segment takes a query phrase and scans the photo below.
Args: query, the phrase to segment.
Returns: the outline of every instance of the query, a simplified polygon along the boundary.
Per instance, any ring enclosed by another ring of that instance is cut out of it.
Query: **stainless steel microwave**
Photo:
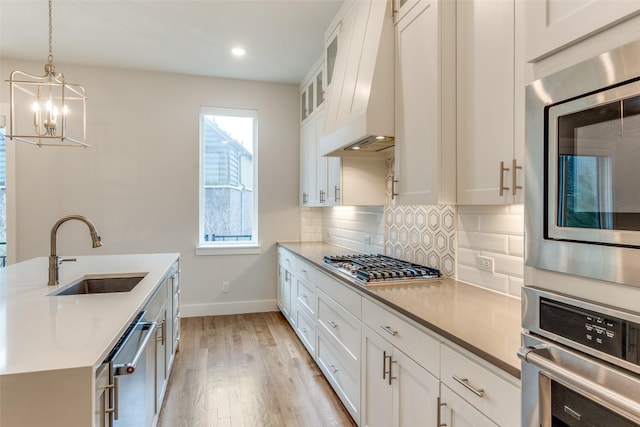
[[[526,264],[534,267],[632,285],[640,285],[640,40],[608,52],[527,85],[525,196]]]

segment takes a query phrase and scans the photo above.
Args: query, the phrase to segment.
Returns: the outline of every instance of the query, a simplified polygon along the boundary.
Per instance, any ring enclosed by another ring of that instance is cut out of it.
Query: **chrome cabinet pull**
[[[441,416],[442,414],[441,409],[443,406],[447,406],[447,404],[442,402],[440,397],[438,395],[437,402],[437,426],[440,427],[446,427],[447,425],[446,423],[442,423],[441,420]]]
[[[332,321],[328,321],[327,323],[333,328],[334,328],[334,329],[338,327],[338,324]]]
[[[306,293],[301,293],[301,297],[305,298],[306,299],[308,297]]]
[[[303,204],[307,204],[308,202],[308,195],[307,193],[303,193]]]
[[[329,367],[331,370],[333,374],[336,374],[339,370],[334,366],[336,365],[329,365]]]
[[[388,380],[388,384],[392,386],[392,380],[398,378],[392,376],[392,364],[397,363],[397,362],[393,360],[391,355],[387,355],[386,351],[383,351],[383,380],[386,379]],[[387,371],[387,362],[386,364],[387,359],[389,360],[388,369]]]
[[[395,179],[395,175],[392,176],[391,195],[391,199],[394,200],[395,196],[397,196],[400,194],[396,193],[395,186],[395,184],[399,181]]]
[[[340,199],[340,188],[337,187],[339,186],[334,186],[334,193],[335,201],[339,201]]]
[[[319,194],[320,203],[325,203],[325,191],[320,189]]]
[[[388,355],[387,357],[386,351],[383,351],[383,360],[382,358],[383,364],[383,374],[382,376],[383,380],[386,379],[387,371],[386,366],[386,362]]]
[[[511,169],[504,167],[504,161],[500,161],[500,186],[499,195],[503,197],[504,191],[508,191],[510,188],[504,186],[504,178],[505,172],[507,172]]]
[[[517,185],[517,172],[518,170],[522,170],[522,166],[518,166],[517,164],[517,160],[513,158],[512,167],[512,171],[513,169],[512,176],[512,181],[513,193],[512,191],[513,196],[516,196],[518,188],[519,190],[523,189],[523,187]]]
[[[380,329],[381,328],[391,335],[394,336],[396,336],[398,333],[399,332],[394,330],[389,326],[380,325]]]
[[[472,392],[477,396],[482,398],[484,395],[484,390],[482,389],[478,389],[472,386],[469,382],[467,378],[460,378],[453,374],[452,378],[459,383]]]
[[[392,381],[393,379],[397,379],[397,377],[394,377],[392,373],[392,365],[397,363],[398,362],[394,360],[393,361],[392,356],[388,356],[389,358],[389,363],[388,380],[388,384],[391,385],[392,385]]]

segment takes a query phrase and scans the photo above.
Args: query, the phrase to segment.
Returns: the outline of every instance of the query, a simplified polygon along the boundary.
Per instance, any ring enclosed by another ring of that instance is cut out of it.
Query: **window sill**
[[[213,256],[236,255],[261,255],[261,246],[258,244],[252,244],[254,245],[230,246],[213,246],[201,245],[196,247],[196,256]]]

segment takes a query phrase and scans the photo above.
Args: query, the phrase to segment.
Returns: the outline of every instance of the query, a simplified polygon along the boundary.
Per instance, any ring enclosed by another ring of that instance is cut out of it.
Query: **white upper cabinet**
[[[427,3],[431,0],[393,0],[393,7],[394,23],[396,24],[414,7],[420,4],[420,7],[426,3]]]
[[[457,200],[459,205],[523,203],[523,159],[524,145],[523,130],[524,106],[524,77],[520,58],[516,57],[516,52],[522,52],[521,37],[516,37],[515,12],[516,0],[465,0],[457,3],[457,168]]]
[[[531,0],[524,2],[525,7],[527,42],[525,47],[526,53],[526,61],[535,62],[558,51],[636,15],[640,14],[640,2],[636,0]]]
[[[415,1],[407,0],[399,10],[395,34],[396,40],[395,81],[395,126],[396,130],[395,153],[395,172],[393,190],[396,202],[402,204],[430,204],[455,203],[456,182],[455,89],[455,3],[450,1],[424,0]],[[403,9],[413,6],[403,15]]]

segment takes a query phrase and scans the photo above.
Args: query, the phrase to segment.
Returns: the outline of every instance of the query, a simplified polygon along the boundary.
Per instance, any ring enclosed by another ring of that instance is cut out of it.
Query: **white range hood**
[[[359,0],[345,2],[342,20],[339,24],[338,47],[332,84],[327,95],[324,132],[319,144],[319,154],[329,156],[372,155],[390,156],[394,142],[394,43],[393,20],[391,12],[391,0]]]

